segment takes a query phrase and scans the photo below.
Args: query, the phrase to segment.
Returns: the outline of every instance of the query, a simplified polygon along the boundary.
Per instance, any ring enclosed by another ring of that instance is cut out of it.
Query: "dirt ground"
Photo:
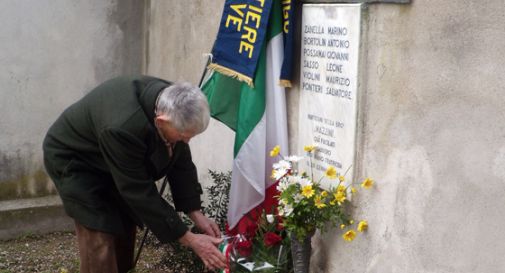
[[[79,264],[77,247],[73,233],[65,232],[67,233],[60,232],[44,235],[32,235],[8,241],[0,241],[0,273],[19,273],[30,272],[53,273],[75,273],[79,272]],[[153,244],[146,244],[143,250],[136,269],[135,273],[160,272],[171,272],[160,263],[164,249]]]

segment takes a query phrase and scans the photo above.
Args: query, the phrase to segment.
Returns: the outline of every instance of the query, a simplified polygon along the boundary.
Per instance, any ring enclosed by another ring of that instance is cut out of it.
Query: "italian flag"
[[[211,110],[211,115],[222,122],[235,131],[234,156],[230,194],[230,199],[227,217],[229,228],[233,229],[240,221],[243,216],[261,204],[265,199],[266,190],[274,183],[270,177],[273,163],[277,159],[269,157],[269,152],[274,146],[280,145],[282,154],[287,155],[288,146],[285,89],[279,85],[279,80],[283,59],[282,13],[280,0],[274,0],[272,6],[266,37],[257,66],[253,87],[215,71],[204,84],[202,88],[208,99]]]

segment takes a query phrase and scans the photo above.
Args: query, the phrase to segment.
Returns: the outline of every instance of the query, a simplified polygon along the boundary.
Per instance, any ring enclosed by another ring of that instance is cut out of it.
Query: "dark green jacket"
[[[162,242],[174,241],[188,231],[174,209],[160,195],[154,182],[167,174],[174,200],[175,208],[180,211],[189,212],[200,208],[201,187],[197,180],[196,169],[192,161],[189,146],[182,142],[176,144],[171,159],[164,143],[160,138],[154,126],[154,109],[156,99],[160,91],[171,84],[163,80],[145,76],[137,77],[121,77],[110,80],[97,87],[80,100],[66,109],[49,130],[44,141],[44,160],[47,171],[53,180],[62,199],[67,214],[83,225],[94,229],[117,234],[123,233],[127,225],[145,223]]]

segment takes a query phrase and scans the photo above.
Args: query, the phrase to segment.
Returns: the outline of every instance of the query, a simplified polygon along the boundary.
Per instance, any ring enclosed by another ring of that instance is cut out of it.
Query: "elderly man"
[[[215,246],[221,242],[219,228],[215,223],[202,214],[200,196],[202,192],[192,160],[188,143],[191,138],[205,130],[209,121],[209,111],[206,99],[199,89],[189,84],[176,84],[148,76],[114,78],[100,85],[65,110],[48,131],[43,145],[46,170],[54,182],[63,202],[66,213],[74,219],[80,255],[80,272],[126,272],[132,269],[136,226],[145,224],[161,242],[178,241],[194,250],[209,269],[224,268],[226,259]],[[157,190],[154,182],[167,175],[174,200],[175,209],[164,200]],[[205,234],[197,234],[190,232],[178,216],[175,210],[184,211]]]

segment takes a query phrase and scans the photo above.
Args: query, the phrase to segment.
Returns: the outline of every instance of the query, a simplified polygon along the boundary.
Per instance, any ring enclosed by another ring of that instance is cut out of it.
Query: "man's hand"
[[[222,241],[222,239],[212,237],[207,235],[201,234],[195,234],[188,230],[178,241],[183,245],[189,247],[198,255],[205,265],[206,269],[212,270],[225,268],[226,264],[226,259],[224,255],[219,251],[217,247]]]
[[[195,223],[196,227],[206,234],[214,237],[219,238],[221,237],[221,233],[217,224],[213,221],[206,217],[201,211],[197,210],[193,211],[188,214],[192,221]]]

